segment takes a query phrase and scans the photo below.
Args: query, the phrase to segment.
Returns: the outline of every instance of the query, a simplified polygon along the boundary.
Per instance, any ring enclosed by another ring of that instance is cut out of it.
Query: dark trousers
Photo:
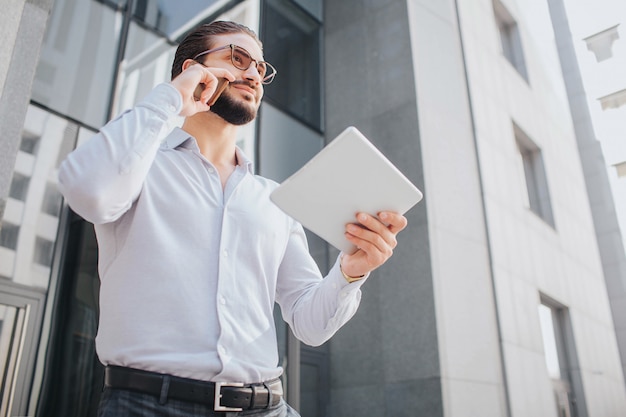
[[[300,417],[300,415],[285,402],[281,401],[278,405],[269,409],[238,412],[215,412],[211,407],[199,404],[170,399],[164,404],[159,404],[159,399],[151,395],[124,390],[106,388],[103,393],[98,411],[98,417],[234,417],[239,416],[262,417]]]

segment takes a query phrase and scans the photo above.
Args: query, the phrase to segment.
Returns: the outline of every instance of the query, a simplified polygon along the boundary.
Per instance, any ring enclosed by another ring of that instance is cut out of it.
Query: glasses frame
[[[265,85],[270,84],[274,79],[277,73],[277,71],[269,62],[265,61],[261,61],[254,59],[250,53],[245,48],[232,44],[223,46],[204,51],[191,58],[204,66],[207,66],[197,60],[197,58],[207,55],[211,53],[216,52],[223,50],[230,49],[230,57],[232,65],[236,68],[244,71],[249,69],[250,65],[248,67],[244,68],[237,64],[234,59],[234,52],[236,48],[244,52],[249,56],[251,61],[250,64],[254,63],[257,70],[260,75],[259,65],[265,65],[267,69],[266,70],[266,75],[268,71],[271,73],[262,77],[261,83]]]

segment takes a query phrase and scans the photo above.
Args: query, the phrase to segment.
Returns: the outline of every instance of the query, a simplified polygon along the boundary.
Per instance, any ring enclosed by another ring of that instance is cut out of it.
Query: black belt
[[[172,399],[209,405],[216,411],[222,412],[269,408],[279,404],[283,394],[282,384],[279,378],[263,383],[245,385],[241,383],[209,382],[177,377],[163,374],[115,366],[107,366],[105,370],[105,387],[135,391],[155,396],[164,404],[168,399]]]

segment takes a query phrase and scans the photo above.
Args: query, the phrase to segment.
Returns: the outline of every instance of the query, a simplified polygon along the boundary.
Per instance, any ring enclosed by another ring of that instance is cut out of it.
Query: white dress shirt
[[[321,345],[355,314],[360,301],[362,280],[348,285],[336,263],[324,280],[310,254],[302,226],[277,208],[268,197],[277,184],[252,173],[251,161],[237,148],[238,165],[223,190],[217,170],[200,152],[195,139],[180,128],[172,128],[182,107],[182,97],[171,84],[161,84],[134,108],[104,126],[98,134],[72,152],[59,168],[59,187],[71,208],[95,226],[99,246],[100,316],[96,347],[100,360],[105,364],[125,366],[203,380],[253,383],[279,377],[277,341],[273,317],[274,303],[278,302],[285,320],[299,339],[310,345]]]

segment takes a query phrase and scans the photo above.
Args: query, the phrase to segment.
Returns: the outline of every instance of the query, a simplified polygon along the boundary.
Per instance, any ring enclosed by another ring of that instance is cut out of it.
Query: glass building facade
[[[94,417],[103,381],[103,369],[95,353],[94,341],[98,324],[98,299],[97,244],[92,226],[70,210],[57,190],[57,167],[68,153],[97,131],[105,122],[136,103],[157,84],[169,80],[171,64],[178,43],[194,26],[220,19],[239,21],[257,32],[263,42],[265,58],[279,69],[279,78],[268,87],[257,120],[239,130],[238,145],[254,160],[257,173],[279,181],[291,174],[323,146],[322,41],[322,0],[169,1],[159,0],[55,0],[39,58],[8,199],[0,233],[0,416],[22,413],[35,416]],[[287,399],[301,409],[303,417],[322,416],[327,399],[324,378],[328,379],[326,348],[311,349],[300,345],[275,312]],[[322,270],[328,270],[328,247],[318,238],[310,234],[310,249]]]

